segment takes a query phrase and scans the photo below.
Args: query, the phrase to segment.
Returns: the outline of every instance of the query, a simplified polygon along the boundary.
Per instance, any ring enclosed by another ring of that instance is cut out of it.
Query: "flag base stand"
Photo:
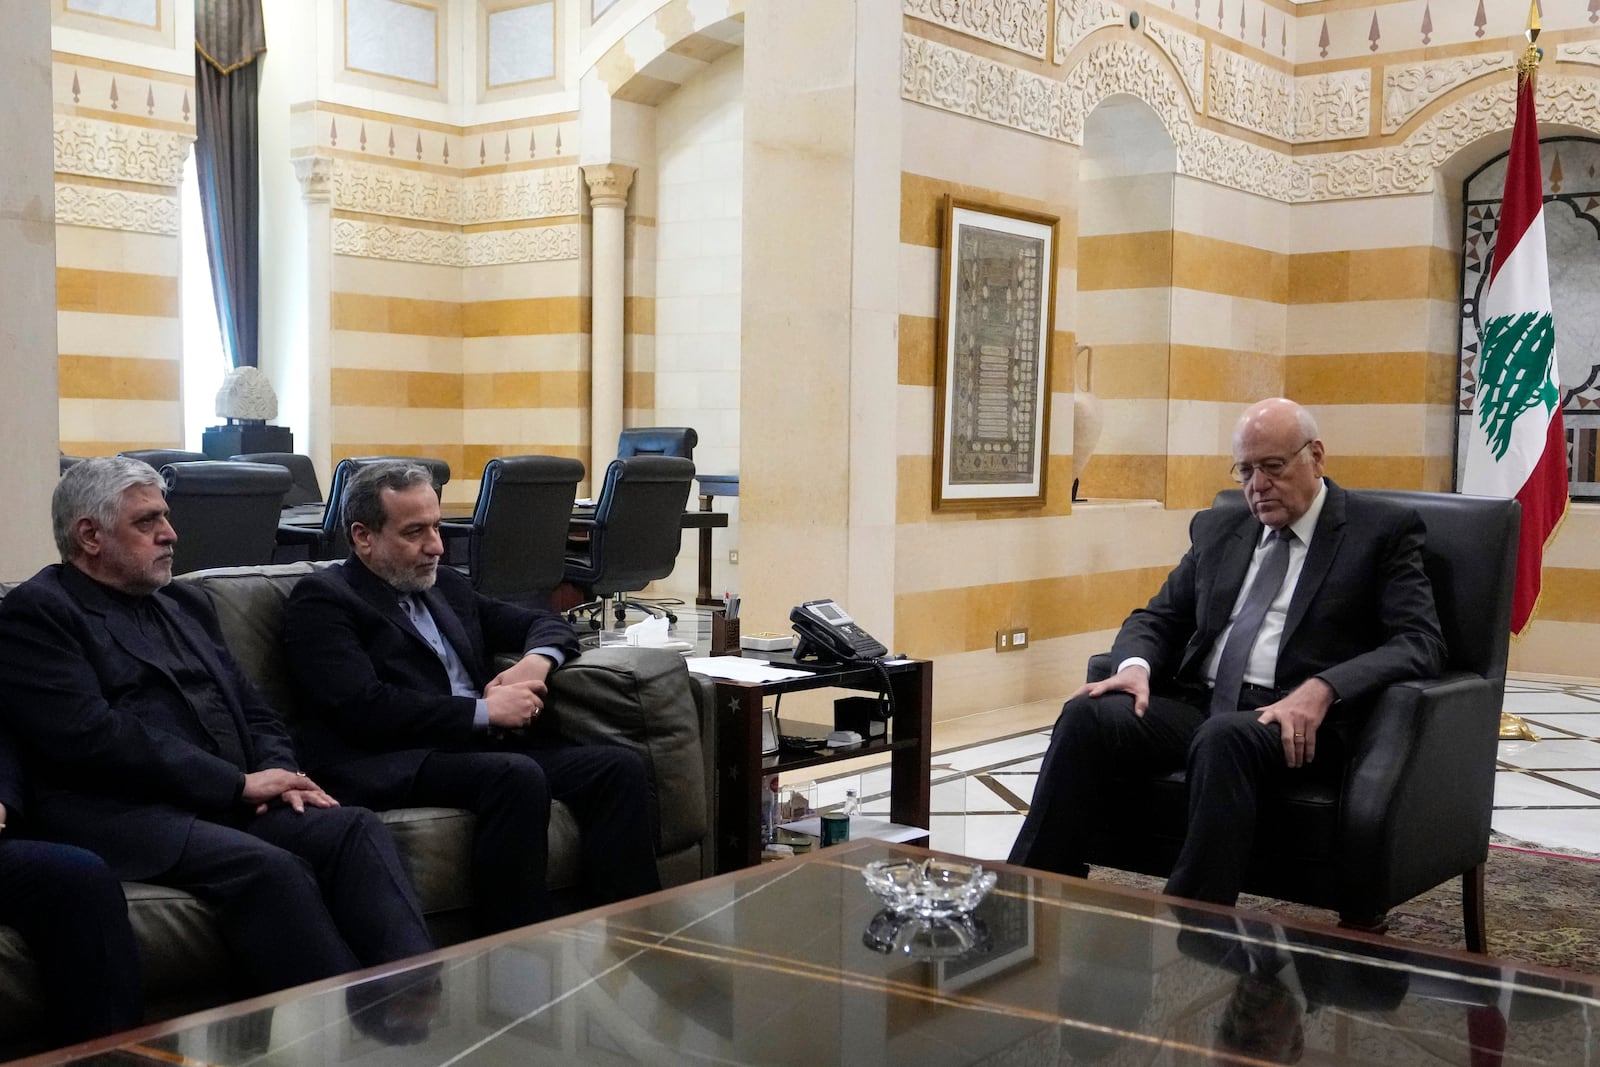
[[[1498,735],[1499,740],[1520,740],[1537,741],[1541,739],[1519,716],[1505,712],[1501,712]]]

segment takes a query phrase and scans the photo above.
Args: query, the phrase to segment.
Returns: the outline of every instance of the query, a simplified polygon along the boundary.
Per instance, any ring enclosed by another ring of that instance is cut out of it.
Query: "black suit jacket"
[[[297,758],[281,721],[244,675],[224,645],[214,611],[203,593],[175,582],[155,593],[215,679],[243,746],[247,767],[241,768],[219,755],[162,654],[116,606],[112,594],[71,565],[52,565],[0,600],[0,692],[4,718],[30,766],[35,823],[45,835],[76,843],[100,854],[124,880],[154,876],[174,864],[196,816],[221,820],[237,809],[245,770],[298,767]]]
[[[475,699],[452,695],[446,668],[400,606],[398,593],[352,554],[341,566],[327,568],[298,582],[289,598],[285,619],[286,652],[309,723],[301,738],[307,761],[316,773],[374,804],[407,787],[424,758],[435,749],[470,749],[484,740],[474,728]],[[436,624],[462,661],[479,691],[496,673],[494,656],[541,647],[557,648],[569,659],[579,653],[576,633],[561,616],[480,596],[456,570],[440,567],[435,585],[422,595]]]
[[[1276,687],[1287,691],[1312,677],[1321,677],[1345,703],[1362,700],[1396,681],[1437,676],[1445,664],[1445,647],[1422,557],[1425,528],[1414,510],[1342,489],[1328,479],[1327,496],[1290,603],[1276,666]],[[1247,510],[1225,508],[1200,511],[1190,524],[1191,547],[1154,598],[1127,619],[1111,650],[1114,663],[1137,655],[1150,662],[1153,684],[1200,682],[1205,657],[1228,621],[1261,531],[1261,523]]]

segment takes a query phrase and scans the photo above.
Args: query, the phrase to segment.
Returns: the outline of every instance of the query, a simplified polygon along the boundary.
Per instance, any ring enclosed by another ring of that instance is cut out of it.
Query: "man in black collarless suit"
[[[418,902],[389,834],[372,811],[342,807],[302,771],[282,723],[229,655],[206,595],[171,579],[173,532],[158,473],[140,461],[111,457],[85,460],[64,473],[51,501],[54,532],[64,563],[47,567],[0,601],[0,701],[35,787],[35,832],[97,852],[122,880],[147,881],[188,890],[217,907],[222,935],[255,989],[264,993],[431,950]]]
[[[1170,894],[1232,905],[1237,897],[1256,828],[1257,796],[1262,784],[1285,774],[1335,773],[1343,760],[1346,735],[1377,691],[1398,680],[1433,677],[1443,668],[1445,649],[1422,559],[1424,525],[1411,510],[1340,488],[1323,477],[1324,448],[1310,413],[1290,400],[1275,397],[1248,408],[1233,430],[1234,476],[1244,489],[1248,512],[1220,509],[1199,512],[1191,523],[1191,547],[1154,598],[1125,622],[1111,650],[1117,673],[1073,692],[1056,724],[1025,823],[1010,855],[1011,862],[1082,876],[1101,785],[1116,772],[1188,768],[1189,820],[1185,843],[1165,889]]]
[[[581,824],[582,883],[591,904],[623,899],[659,888],[648,817],[648,781],[640,755],[622,746],[565,744],[539,728],[549,672],[578,653],[577,635],[561,616],[479,596],[464,577],[439,563],[443,552],[438,495],[426,468],[400,461],[366,465],[350,480],[342,506],[353,549],[346,562],[298,582],[287,605],[284,640],[303,704],[313,721],[305,734],[308,762],[329,787],[380,810],[400,806],[437,805],[466,808],[477,815],[473,866],[481,923],[486,933],[542,920],[552,914],[546,886],[547,837],[551,798],[562,800]],[[492,659],[507,653],[521,658],[497,673]]]

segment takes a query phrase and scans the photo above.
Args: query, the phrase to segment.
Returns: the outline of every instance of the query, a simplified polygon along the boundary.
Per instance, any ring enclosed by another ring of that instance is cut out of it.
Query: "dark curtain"
[[[258,56],[266,50],[261,0],[195,0],[196,66],[196,161],[203,221],[224,348],[233,366],[258,366],[259,248]]]

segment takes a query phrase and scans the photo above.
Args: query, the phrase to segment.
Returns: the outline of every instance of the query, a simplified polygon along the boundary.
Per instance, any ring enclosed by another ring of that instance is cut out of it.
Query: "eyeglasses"
[[[1312,443],[1314,439],[1309,439],[1287,456],[1265,458],[1255,463],[1234,463],[1230,469],[1230,475],[1235,482],[1242,485],[1250,481],[1258,470],[1274,481],[1281,476],[1298,455]]]

